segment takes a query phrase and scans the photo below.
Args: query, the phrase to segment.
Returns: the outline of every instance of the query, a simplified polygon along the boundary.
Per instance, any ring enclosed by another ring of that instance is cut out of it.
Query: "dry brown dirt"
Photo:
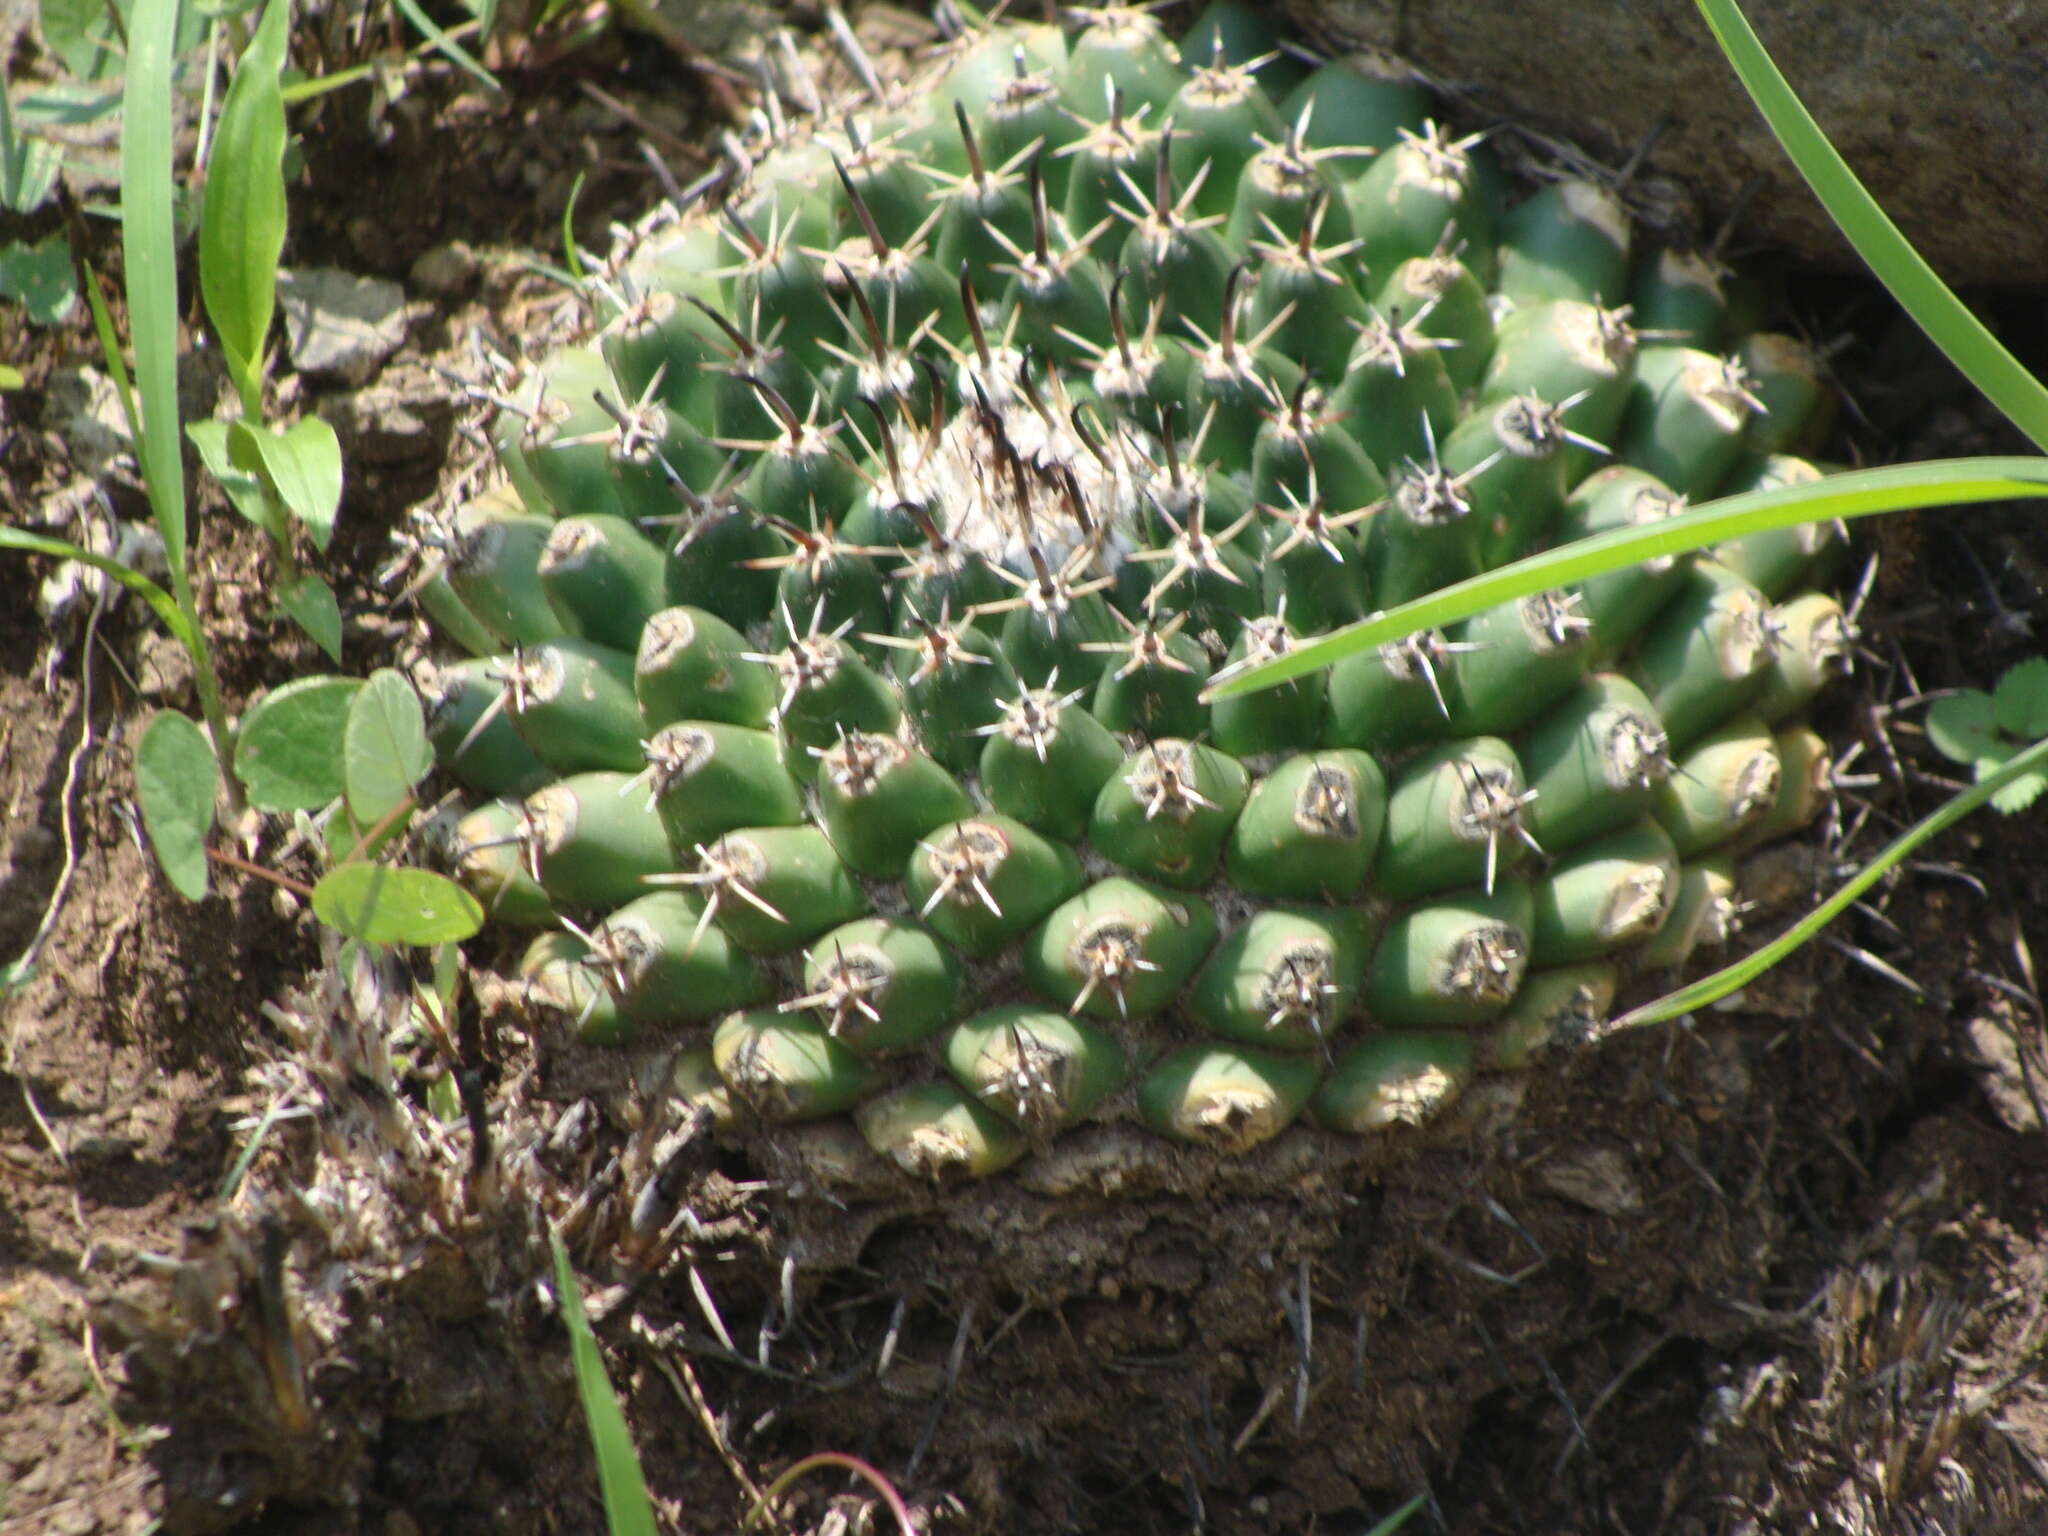
[[[1470,1532],[2024,1532],[2048,1527],[2048,1391],[2038,1369],[2048,1288],[2048,1151],[2036,1100],[2048,1073],[2028,946],[2048,905],[2048,827],[2039,815],[1970,822],[1877,893],[1835,936],[1912,978],[1918,998],[1837,947],[1815,947],[1731,1011],[1617,1041],[1538,1075],[1506,1133],[1307,1160],[1283,1186],[1170,1157],[1147,1192],[1054,1198],[1023,1181],[848,1209],[814,1198],[773,1148],[695,1157],[684,1190],[707,1228],[689,1249],[738,1348],[717,1340],[680,1264],[637,1279],[586,1232],[586,1283],[659,1508],[683,1532],[736,1530],[756,1489],[808,1451],[840,1450],[872,1461],[937,1530],[1359,1532],[1416,1491],[1432,1501],[1410,1530]],[[388,1269],[320,1270],[340,1247],[287,1192],[334,1176],[350,1147],[282,1126],[230,1209],[218,1197],[264,1099],[244,1074],[286,1050],[264,1007],[304,984],[321,951],[311,922],[265,882],[221,870],[215,896],[189,906],[156,879],[135,835],[128,747],[158,702],[190,703],[160,639],[130,608],[47,631],[32,601],[48,564],[5,558],[0,581],[0,959],[20,954],[55,905],[34,980],[0,1007],[0,1531],[595,1532],[603,1521],[559,1319],[537,1297],[545,1252],[527,1213],[442,1166],[379,1173]],[[505,102],[426,80],[385,144],[342,102],[310,122],[290,258],[398,279],[436,246],[550,251],[575,169],[586,241],[652,195],[637,143],[699,134],[701,101],[662,49],[611,39],[569,59],[507,69]],[[1857,857],[1939,802],[1943,769],[1893,698],[1987,679],[2031,648],[2012,618],[2040,608],[2048,539],[2022,510],[1902,520],[1875,535],[1886,562],[1865,622],[1872,656],[1834,709],[1834,738],[1861,741],[1881,781],[1844,804]],[[329,569],[351,618],[351,668],[388,657],[398,631],[373,580],[391,527],[433,487],[456,414],[419,365],[452,354],[472,323],[517,333],[548,285],[491,259],[424,317],[383,377],[406,383],[423,429],[361,447]],[[1871,294],[1791,276],[1788,303],[1819,335],[1854,334],[1838,364],[1863,415],[1845,449],[1888,458],[2011,446]],[[253,534],[215,504],[202,511],[196,567],[232,706],[319,663],[264,606],[265,558]],[[31,376],[0,424],[7,518],[35,526],[71,481],[73,448],[46,384],[93,353],[83,325],[32,333],[5,319],[0,350]],[[588,1067],[472,1017],[463,1057],[507,1114],[559,1115]],[[779,1511],[791,1531],[888,1529],[851,1483],[815,1473]],[[164,1316],[168,1258],[241,1308],[196,1334]],[[281,1391],[260,1307],[283,1292],[301,1309],[297,1384]],[[545,1171],[566,1201],[628,1137],[617,1123]],[[113,476],[114,506],[139,516],[134,485]]]

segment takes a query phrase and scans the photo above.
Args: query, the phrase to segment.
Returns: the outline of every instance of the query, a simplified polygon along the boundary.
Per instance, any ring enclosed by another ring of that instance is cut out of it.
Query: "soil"
[[[658,1510],[677,1531],[738,1529],[759,1490],[807,1453],[838,1450],[883,1470],[931,1530],[1357,1532],[1420,1491],[1416,1531],[2019,1533],[2047,1528],[2048,1144],[2039,1110],[2048,1068],[2028,941],[2048,908],[2048,826],[2039,813],[1965,823],[1736,1007],[1611,1041],[1532,1077],[1520,1105],[1475,1103],[1466,1131],[1330,1156],[1283,1138],[1249,1172],[1149,1150],[1136,1188],[1102,1189],[1085,1146],[1051,1172],[939,1196],[837,1202],[814,1176],[831,1135],[674,1159],[696,1225],[656,1274],[623,1263],[606,1158],[645,1167],[654,1136],[615,1108],[588,1143],[517,1144],[511,1125],[559,1126],[588,1083],[496,1014],[459,1021],[464,1088],[506,1139],[490,1168],[348,1067],[350,1031],[377,1013],[377,977],[320,993],[318,929],[278,886],[220,867],[208,899],[186,904],[158,878],[136,832],[128,748],[154,708],[191,705],[191,678],[131,604],[44,621],[34,601],[49,562],[0,560],[0,958],[37,950],[33,977],[0,1007],[0,1532],[602,1530],[597,1483],[533,1211],[538,1190],[564,1220]],[[501,58],[501,98],[424,72],[378,129],[357,90],[307,118],[289,261],[391,278],[431,299],[367,395],[341,399],[350,483],[327,572],[343,598],[351,671],[391,659],[404,632],[376,578],[405,510],[435,493],[461,413],[430,365],[462,366],[470,331],[526,335],[560,298],[515,252],[550,260],[578,171],[577,231],[591,248],[656,194],[638,146],[650,136],[685,181],[717,107],[668,49],[614,32],[569,55]],[[1863,623],[1869,655],[1828,722],[1876,780],[1844,798],[1837,858],[1858,860],[1942,798],[1945,772],[1899,699],[1987,680],[2029,651],[2048,541],[2023,508],[1898,518],[1868,539],[1884,557]],[[1872,292],[1787,273],[1793,319],[1850,339],[1836,363],[1857,408],[1843,451],[1885,459],[2018,448]],[[60,383],[95,352],[84,321],[33,331],[6,315],[0,350],[30,381],[0,405],[0,466],[10,521],[52,527],[86,475],[124,519],[143,515],[132,475],[88,461]],[[255,531],[202,498],[195,566],[231,709],[323,662],[264,602],[270,562]],[[814,1471],[776,1506],[783,1530],[887,1530],[863,1483]],[[236,845],[253,863],[303,878],[311,868],[274,827]],[[237,1183],[237,1161],[281,1085],[317,1119],[280,1121]],[[1814,888],[1812,856],[1751,924],[1770,933]],[[283,405],[320,397],[316,381],[286,380]],[[2038,370],[2041,335],[2013,329]]]

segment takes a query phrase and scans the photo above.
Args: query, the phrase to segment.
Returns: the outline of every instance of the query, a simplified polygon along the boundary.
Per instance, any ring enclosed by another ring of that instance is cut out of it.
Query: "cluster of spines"
[[[1562,539],[1678,512],[1690,497],[1819,472],[1794,456],[1823,404],[1811,355],[1782,336],[1738,334],[1711,263],[1668,253],[1632,262],[1622,207],[1602,186],[1562,180],[1510,207],[1480,143],[1444,132],[1413,85],[1339,62],[1287,83],[1244,12],[1219,5],[1176,55],[1145,11],[1090,11],[1078,33],[1006,24],[962,41],[920,105],[886,104],[778,145],[611,270],[596,338],[507,383],[496,439],[512,491],[472,501],[438,534],[446,569],[418,590],[444,635],[475,653],[430,679],[436,750],[487,803],[458,829],[458,868],[505,922],[609,912],[594,929],[544,933],[524,964],[534,992],[599,1039],[714,1024],[686,1077],[772,1121],[854,1112],[874,1148],[918,1174],[987,1173],[1085,1116],[1136,1111],[1162,1133],[1242,1152],[1302,1116],[1349,1133],[1428,1119],[1477,1068],[1518,1069],[1560,1029],[1602,1016],[1627,964],[1673,965],[1731,924],[1731,850],[1804,826],[1826,790],[1826,750],[1799,718],[1849,650],[1841,605],[1800,587],[1825,571],[1830,534],[1770,536],[1511,605],[1259,694],[1210,703],[1207,686],[1316,634]]]

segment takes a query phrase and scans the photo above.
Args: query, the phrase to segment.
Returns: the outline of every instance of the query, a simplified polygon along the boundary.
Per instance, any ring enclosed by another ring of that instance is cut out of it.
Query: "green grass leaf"
[[[279,80],[289,19],[289,0],[272,0],[236,69],[221,112],[208,165],[200,222],[199,273],[207,314],[226,354],[230,375],[249,417],[260,416],[264,347],[274,312],[277,269],[286,231],[287,214],[282,162],[285,138],[285,116]]]
[[[1285,656],[1232,679],[1205,697],[1227,698],[1272,686],[1423,629],[1440,626],[1533,593],[1564,588],[1594,575],[1634,565],[1658,555],[1684,553],[1753,533],[1829,519],[1850,519],[1903,510],[2048,496],[2048,461],[2022,457],[1982,457],[1845,472],[1804,484],[1722,498],[1656,522],[1610,530],[1462,581],[1302,645]]]
[[[562,215],[562,237],[566,269],[578,285],[585,283],[587,275],[574,232],[575,209],[584,183],[584,174],[579,171],[571,186]]]
[[[1619,1017],[1610,1026],[1615,1031],[1667,1021],[1719,1000],[1741,988],[1801,948],[1866,891],[1923,844],[2021,780],[2048,770],[2048,740],[2018,752],[1994,775],[1961,792],[1888,845],[1831,896],[1779,938],[1742,959],[1702,979]]]
[[[168,592],[144,575],[113,558],[86,549],[68,541],[0,525],[0,548],[76,561],[103,572],[144,601],[162,623],[196,660],[204,654],[204,639]]]
[[[433,48],[491,92],[498,93],[503,89],[494,76],[477,60],[427,15],[415,0],[394,0],[397,10],[432,44]]]
[[[186,509],[181,458],[177,388],[178,322],[172,164],[173,135],[172,88],[179,0],[135,0],[130,16],[121,141],[122,233],[135,383],[140,399],[144,435],[138,451],[153,512],[164,541],[174,591],[184,596],[187,564]]]
[[[155,857],[174,887],[189,900],[198,901],[206,895],[210,884],[205,841],[213,825],[218,778],[215,754],[200,728],[187,715],[165,710],[153,718],[137,744],[134,762],[137,799]]]
[[[234,765],[251,804],[264,811],[316,810],[344,794],[343,740],[349,709],[363,684],[358,679],[330,676],[299,678],[273,691],[247,712],[237,736]]]
[[[414,786],[427,774],[433,762],[420,703],[410,684],[396,671],[385,667],[374,672],[351,704],[344,732],[344,783],[349,810],[365,827],[378,822],[405,802]]]
[[[331,661],[339,665],[341,661],[342,625],[338,602],[332,590],[322,578],[313,572],[301,571],[298,575],[283,583],[278,590],[278,607],[296,622],[321,648]]]
[[[2035,444],[2048,452],[2048,392],[1977,319],[1935,273],[1861,184],[1779,71],[1734,0],[1696,0],[1721,49],[1798,170],[1870,269],[1943,353]]]
[[[481,927],[485,918],[481,904],[457,883],[430,870],[353,861],[334,868],[315,885],[311,904],[318,920],[364,943],[428,946],[471,938]]]
[[[1423,1507],[1427,1496],[1418,1494],[1373,1526],[1364,1536],[1390,1536],[1406,1524],[1409,1519]]]
[[[579,1285],[559,1235],[551,1227],[549,1235],[557,1290],[570,1340],[577,1383],[596,1458],[610,1536],[656,1536],[658,1529],[635,1447],[622,1412],[608,1380],[597,1344],[584,1312]]]

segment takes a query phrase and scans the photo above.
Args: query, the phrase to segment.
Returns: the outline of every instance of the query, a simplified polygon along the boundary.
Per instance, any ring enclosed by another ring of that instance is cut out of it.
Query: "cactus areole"
[[[441,764],[474,795],[453,865],[502,922],[539,928],[521,983],[537,1026],[676,1062],[673,1085],[731,1135],[808,1138],[838,1178],[960,1182],[1139,1133],[1240,1159],[1278,1138],[1383,1138],[1456,1125],[1461,1093],[1591,1033],[1633,973],[1665,971],[1732,930],[1731,853],[1797,831],[1819,807],[1807,707],[1848,655],[1846,620],[1823,586],[1841,551],[1831,531],[1762,537],[1513,604],[1260,693],[1212,702],[1209,686],[1364,615],[1569,538],[1676,513],[1691,499],[1819,473],[1798,455],[1822,429],[1814,358],[1792,339],[1746,332],[1714,262],[1634,247],[1621,198],[1591,180],[1515,190],[1481,141],[1447,130],[1415,84],[1346,59],[1308,69],[1271,53],[1241,9],[1173,43],[1147,11],[1111,5],[1061,28],[1007,21],[959,38],[911,85],[802,124],[765,123],[713,177],[639,226],[587,290],[596,317],[584,342],[506,369],[493,436],[508,486],[462,506],[432,540],[446,560],[418,594],[448,655],[425,675]]]

